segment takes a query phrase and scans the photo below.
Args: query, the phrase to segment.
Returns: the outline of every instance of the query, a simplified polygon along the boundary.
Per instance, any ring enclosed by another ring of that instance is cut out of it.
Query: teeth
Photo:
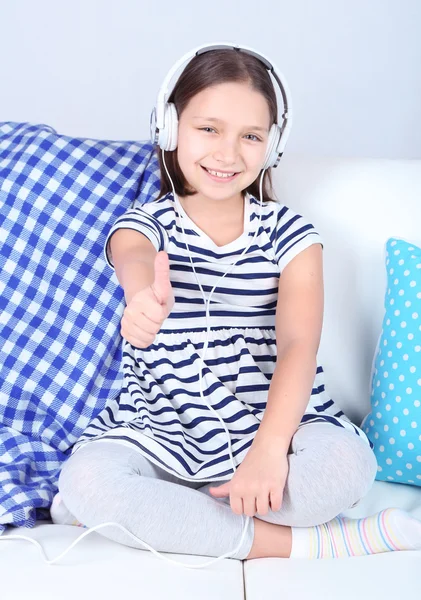
[[[216,171],[212,171],[208,169],[206,169],[209,173],[215,176],[222,178],[227,178],[232,176],[236,173],[221,173]]]

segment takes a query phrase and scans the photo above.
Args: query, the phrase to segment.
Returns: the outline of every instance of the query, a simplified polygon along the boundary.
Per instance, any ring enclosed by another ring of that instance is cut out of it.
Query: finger
[[[150,346],[154,341],[156,337],[156,333],[149,334],[142,330],[138,332],[134,332],[134,327],[132,326],[128,327],[122,320],[121,325],[121,336],[134,346],[138,348],[144,348]]]
[[[141,338],[145,336],[145,334],[151,335],[155,335],[159,331],[159,327],[160,323],[156,323],[152,321],[145,315],[141,313],[136,315],[136,320],[134,320],[133,316],[129,313],[124,313],[121,322],[122,326],[125,328],[130,335]]]
[[[136,349],[140,349],[142,350],[148,347],[152,344],[154,340],[152,339],[147,340],[143,339],[133,338],[132,336],[128,336],[122,333],[122,337],[132,346]]]
[[[231,494],[230,495],[230,502],[231,508],[234,513],[239,515],[243,514],[243,502],[241,497],[235,496]]]
[[[257,513],[260,515],[265,515],[268,513],[269,509],[269,494],[265,495],[260,494],[257,498],[256,501]]]
[[[280,491],[271,491],[269,495],[270,499],[270,505],[272,512],[276,512],[280,510],[282,505],[282,499],[283,493]]]
[[[144,313],[137,313],[134,315],[129,311],[124,311],[121,321],[124,319],[124,323],[129,332],[132,328],[134,334],[139,336],[143,331],[150,334],[152,333],[156,334],[160,329],[162,324],[162,320],[158,321],[153,321],[155,320],[149,318],[149,316]]]
[[[139,315],[143,316],[147,319],[146,323],[152,323],[160,326],[166,317],[166,311],[164,306],[151,299],[151,303],[146,306],[142,305],[141,308],[135,301],[133,304],[129,304],[125,309],[123,314],[129,316],[133,323],[137,322],[139,319]]]
[[[169,260],[168,255],[165,251],[159,251],[155,257],[154,268],[155,277],[152,286],[151,286],[158,299],[161,304],[165,304],[169,298],[171,289]]]
[[[253,495],[243,498],[243,505],[244,511],[243,509],[244,514],[251,517],[255,516],[256,512],[257,512],[256,503],[256,497]]]
[[[161,326],[163,322],[167,317],[167,311],[165,305],[156,302],[147,307],[147,312],[142,313],[153,323],[157,324]]]

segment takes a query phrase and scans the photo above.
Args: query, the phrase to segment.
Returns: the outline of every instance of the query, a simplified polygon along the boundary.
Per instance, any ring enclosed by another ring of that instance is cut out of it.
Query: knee
[[[269,518],[264,519],[278,524],[301,527],[309,527],[328,522],[342,512],[356,504],[371,489],[377,473],[377,460],[369,445],[359,436],[347,430],[332,427],[330,435],[319,439],[316,446],[309,444],[301,456],[294,457],[290,462],[290,471],[286,482],[281,509],[276,513],[271,513]],[[309,456],[303,456],[307,452]]]
[[[340,464],[344,471],[343,474],[348,476],[349,485],[348,490],[350,496],[353,497],[351,505],[343,508],[343,510],[349,508],[366,495],[371,488],[376,477],[378,465],[376,457],[374,453],[367,443],[359,436],[347,430],[340,447]]]
[[[321,493],[313,509],[310,504],[307,508],[307,514],[303,514],[305,526],[316,525],[328,522],[342,512],[356,505],[371,489],[377,473],[377,460],[369,445],[358,435],[347,430],[338,429],[333,437],[332,442],[324,456],[325,466],[325,474],[323,478],[325,485],[325,493]]]
[[[354,502],[364,496],[372,486],[377,473],[377,461],[374,453],[367,442],[360,436],[347,429],[329,425],[330,429],[329,435],[325,435],[320,442],[320,446],[316,444],[314,448],[316,459],[320,450],[319,462],[321,466],[324,481],[326,485],[326,492],[338,497],[349,498]]]
[[[348,430],[337,428],[332,436],[331,445],[328,445],[324,458],[326,462],[327,498],[327,504],[329,504],[329,496],[333,501],[332,508],[337,511],[334,516],[349,508],[366,495],[373,485],[377,472],[377,459],[368,444],[363,438]]]
[[[79,450],[67,459],[62,468],[58,480],[58,486],[60,494],[65,504],[68,508],[76,502],[82,500],[89,490],[92,492],[92,482],[94,470],[94,466],[89,459],[85,460],[85,456],[82,457]]]
[[[71,511],[76,509],[79,506],[98,499],[105,489],[112,487],[107,480],[112,478],[114,470],[111,458],[107,453],[108,449],[101,448],[94,445],[87,444],[87,446],[81,448],[71,455],[64,464],[59,475],[58,484],[59,491],[65,504]]]
[[[76,510],[76,506],[88,503],[95,503],[105,495],[109,500],[118,504],[122,486],[127,485],[132,477],[140,475],[138,455],[132,449],[117,445],[97,444],[90,442],[71,455],[64,464],[59,475],[58,484],[59,490],[65,504],[71,511]],[[136,454],[137,462],[131,458]]]

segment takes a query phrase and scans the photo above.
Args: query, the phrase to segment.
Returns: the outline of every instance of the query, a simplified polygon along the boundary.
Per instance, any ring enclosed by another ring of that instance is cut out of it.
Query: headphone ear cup
[[[161,148],[166,151],[176,150],[178,138],[178,117],[175,105],[172,103],[166,103],[164,115],[164,125],[163,129],[159,131],[158,143]]]
[[[281,128],[277,124],[273,124],[271,127],[268,138],[268,142],[265,156],[264,163],[261,169],[267,169],[274,166],[277,162],[278,154],[276,151],[281,135]]]

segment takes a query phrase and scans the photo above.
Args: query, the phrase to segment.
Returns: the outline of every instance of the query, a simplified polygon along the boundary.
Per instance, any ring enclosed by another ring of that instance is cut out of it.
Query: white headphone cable
[[[202,384],[202,366],[204,362],[204,358],[208,345],[208,336],[210,329],[208,318],[209,318],[209,306],[211,297],[221,279],[230,272],[240,259],[247,251],[253,242],[258,232],[261,220],[262,204],[262,187],[263,177],[265,169],[263,168],[260,181],[260,199],[259,222],[257,225],[254,235],[248,246],[243,251],[234,264],[231,265],[229,270],[224,273],[217,282],[211,291],[207,301],[202,287],[200,283],[195,269],[187,242],[183,225],[180,218],[180,221],[183,232],[184,239],[194,273],[198,284],[205,302],[206,312],[207,334],[206,342],[204,347],[199,370],[200,374],[200,390],[201,396],[208,406],[216,415],[222,424],[229,439],[229,433],[224,422],[213,408],[204,398]],[[163,149],[163,162],[168,176],[171,182],[176,203],[180,204],[175,192],[174,186],[166,165],[164,155],[165,151]],[[234,473],[236,469],[229,442],[229,451]]]

